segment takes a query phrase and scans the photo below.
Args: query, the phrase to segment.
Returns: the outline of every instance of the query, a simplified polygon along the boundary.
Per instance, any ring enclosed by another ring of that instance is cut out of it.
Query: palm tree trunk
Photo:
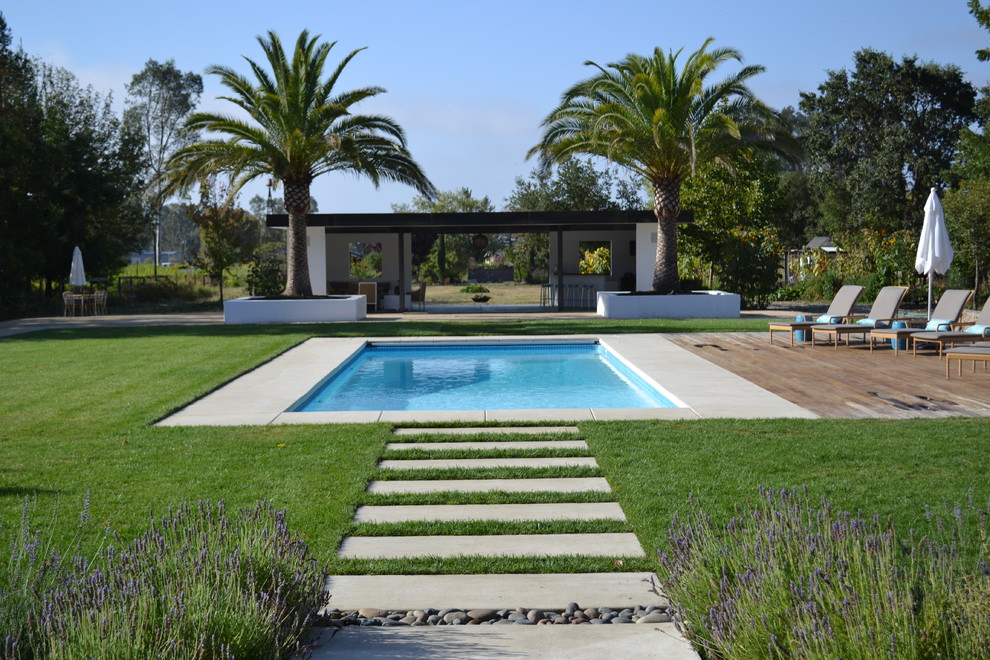
[[[285,205],[288,216],[288,231],[287,280],[283,295],[290,297],[312,296],[312,288],[309,274],[308,263],[306,220],[309,208],[310,190],[310,181],[284,181],[285,197]]]
[[[656,257],[653,281],[653,290],[658,293],[669,293],[678,292],[680,288],[677,259],[677,243],[676,220],[680,212],[680,193],[681,181],[677,179],[653,180],[654,196],[654,212],[657,219],[657,242]]]

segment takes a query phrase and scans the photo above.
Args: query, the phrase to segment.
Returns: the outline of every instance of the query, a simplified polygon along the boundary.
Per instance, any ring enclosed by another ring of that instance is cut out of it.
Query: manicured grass
[[[0,340],[0,525],[16,523],[25,497],[37,497],[43,508],[59,497],[65,514],[59,528],[68,538],[75,526],[74,512],[91,492],[93,520],[109,520],[126,540],[146,529],[147,512],[201,499],[224,500],[232,507],[246,506],[265,496],[288,513],[289,526],[304,534],[315,555],[335,570],[355,572],[494,570],[650,570],[655,550],[663,546],[672,515],[687,510],[689,493],[698,497],[711,515],[726,518],[761,485],[774,489],[809,485],[812,495],[828,495],[836,507],[889,516],[900,526],[924,528],[924,506],[964,499],[969,487],[984,495],[990,478],[990,421],[983,419],[885,421],[804,420],[581,423],[580,429],[602,469],[443,471],[443,476],[606,476],[615,495],[503,494],[376,496],[363,492],[370,478],[437,478],[437,473],[418,471],[378,471],[375,466],[387,442],[396,442],[387,425],[156,428],[153,422],[312,335],[391,336],[627,332],[765,330],[765,321],[743,319],[730,321],[531,321],[507,323],[362,323],[307,326],[235,326],[70,330],[39,332]],[[358,503],[422,503],[606,501],[617,496],[649,557],[616,565],[600,558],[558,558],[522,563],[516,560],[333,561]],[[496,429],[476,437],[501,439]],[[435,440],[468,439],[448,435]]]
[[[905,420],[707,420],[687,422],[602,422],[581,424],[582,432],[647,551],[664,548],[672,516],[689,511],[688,495],[693,495],[716,520],[728,521],[736,507],[756,498],[759,485],[771,490],[794,489],[806,484],[813,499],[827,496],[836,509],[887,517],[900,528],[926,530],[925,507],[965,501],[968,489],[975,489],[978,500],[990,493],[990,422],[985,417]]]

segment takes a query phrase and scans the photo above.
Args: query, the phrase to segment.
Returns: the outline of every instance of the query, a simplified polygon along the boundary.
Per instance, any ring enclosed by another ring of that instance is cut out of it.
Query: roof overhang
[[[440,233],[527,233],[574,230],[633,229],[636,224],[657,222],[652,211],[584,211],[580,212],[498,212],[476,213],[428,213],[308,214],[307,227],[323,227],[328,232],[380,232],[391,233],[421,231]],[[266,217],[266,225],[271,228],[287,228],[289,217],[285,214],[271,214]],[[693,222],[693,211],[681,210],[677,223]]]

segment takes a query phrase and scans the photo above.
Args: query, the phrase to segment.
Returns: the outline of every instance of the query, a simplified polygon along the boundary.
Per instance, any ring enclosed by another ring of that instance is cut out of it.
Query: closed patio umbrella
[[[74,287],[85,287],[87,283],[85,275],[82,256],[80,248],[76,246],[73,252],[72,260],[69,279],[69,284]]]
[[[928,275],[928,319],[931,320],[932,304],[932,289],[933,273],[945,274],[952,262],[954,256],[945,222],[944,212],[934,186],[926,203],[924,221],[917,252],[915,265],[917,272]]]

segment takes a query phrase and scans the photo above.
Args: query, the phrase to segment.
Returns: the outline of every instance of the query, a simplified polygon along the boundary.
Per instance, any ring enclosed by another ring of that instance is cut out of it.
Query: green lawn
[[[26,497],[37,498],[42,513],[60,499],[59,533],[70,536],[87,492],[91,494],[93,520],[107,521],[127,539],[145,529],[149,512],[200,499],[221,500],[238,507],[265,497],[288,512],[290,526],[305,534],[316,556],[343,570],[394,570],[396,566],[332,562],[338,543],[347,532],[373,533],[350,522],[357,503],[427,503],[437,496],[373,496],[363,492],[368,479],[383,476],[374,465],[392,438],[387,425],[202,428],[155,428],[152,422],[312,335],[385,335],[492,334],[491,322],[372,322],[327,326],[183,327],[47,331],[0,339],[0,525],[15,525]],[[673,513],[686,511],[689,493],[700,497],[707,511],[725,517],[761,485],[776,489],[809,485],[813,495],[828,495],[836,507],[890,516],[899,527],[922,527],[924,506],[963,499],[971,487],[985,501],[990,480],[990,423],[983,419],[900,421],[808,420],[584,423],[580,427],[648,553],[662,544]],[[497,324],[497,331],[507,334],[745,330],[764,330],[766,321],[744,319],[732,321],[531,321]],[[547,560],[544,569],[608,570],[602,561]],[[545,495],[493,495],[489,501],[557,501]],[[435,570],[429,562],[411,563],[408,570]],[[596,471],[568,468],[553,473],[585,475]],[[465,524],[454,531],[467,534],[483,527]],[[402,533],[420,533],[424,526],[409,525]],[[541,531],[532,525],[505,529]],[[651,558],[632,566],[647,568]]]

